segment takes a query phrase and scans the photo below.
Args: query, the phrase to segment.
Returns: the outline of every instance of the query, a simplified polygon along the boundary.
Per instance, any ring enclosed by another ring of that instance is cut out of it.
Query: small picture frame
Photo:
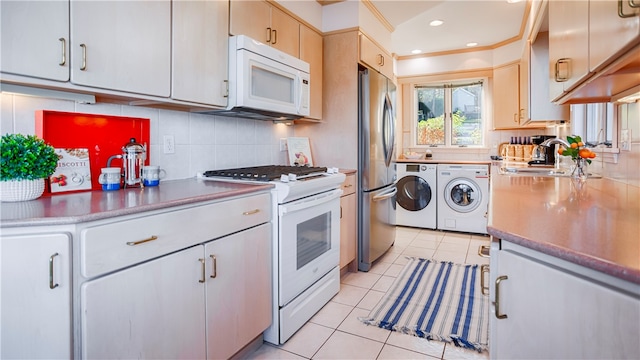
[[[304,166],[313,167],[313,159],[312,159],[309,141],[309,138],[305,137],[287,137],[287,142],[289,158],[289,164],[292,166]]]

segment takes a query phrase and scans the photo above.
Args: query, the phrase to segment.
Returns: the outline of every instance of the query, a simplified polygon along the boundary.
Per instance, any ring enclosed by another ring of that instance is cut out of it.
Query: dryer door
[[[461,213],[467,213],[477,209],[481,202],[482,194],[477,184],[469,178],[456,178],[448,183],[444,191],[444,195],[445,201],[450,208]]]
[[[413,175],[402,177],[398,182],[397,187],[398,191],[396,197],[396,201],[401,207],[409,211],[420,211],[428,206],[432,199],[432,190],[430,184],[423,178]]]

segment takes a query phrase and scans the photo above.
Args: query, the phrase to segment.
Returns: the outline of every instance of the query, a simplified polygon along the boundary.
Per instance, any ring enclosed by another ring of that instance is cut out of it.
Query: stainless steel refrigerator
[[[358,247],[359,253],[358,269],[362,271],[368,271],[374,261],[382,255],[392,246],[395,239],[396,174],[394,158],[396,117],[395,113],[396,87],[391,81],[376,71],[363,67],[359,67],[359,91],[358,122],[359,126],[358,167]]]

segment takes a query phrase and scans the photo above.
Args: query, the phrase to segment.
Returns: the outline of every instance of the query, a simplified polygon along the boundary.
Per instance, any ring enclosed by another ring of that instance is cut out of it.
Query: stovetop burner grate
[[[217,170],[212,170],[204,172],[204,177],[222,177],[246,180],[263,181],[265,182],[280,179],[281,175],[294,174],[298,176],[303,176],[313,174],[325,173],[328,169],[325,167],[315,167],[293,166],[270,165],[266,166],[262,166]]]

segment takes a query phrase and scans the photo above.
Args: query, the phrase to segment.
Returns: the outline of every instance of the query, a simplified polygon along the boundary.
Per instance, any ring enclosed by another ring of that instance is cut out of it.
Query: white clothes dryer
[[[438,190],[437,228],[441,230],[447,230],[476,233],[487,234],[487,222],[489,191],[489,166],[481,164],[438,164],[437,174]]]
[[[406,226],[435,229],[437,224],[437,218],[436,214],[437,208],[436,194],[437,168],[437,164],[425,164],[397,163],[397,169],[398,181],[396,185],[397,190],[396,199],[396,224]]]

